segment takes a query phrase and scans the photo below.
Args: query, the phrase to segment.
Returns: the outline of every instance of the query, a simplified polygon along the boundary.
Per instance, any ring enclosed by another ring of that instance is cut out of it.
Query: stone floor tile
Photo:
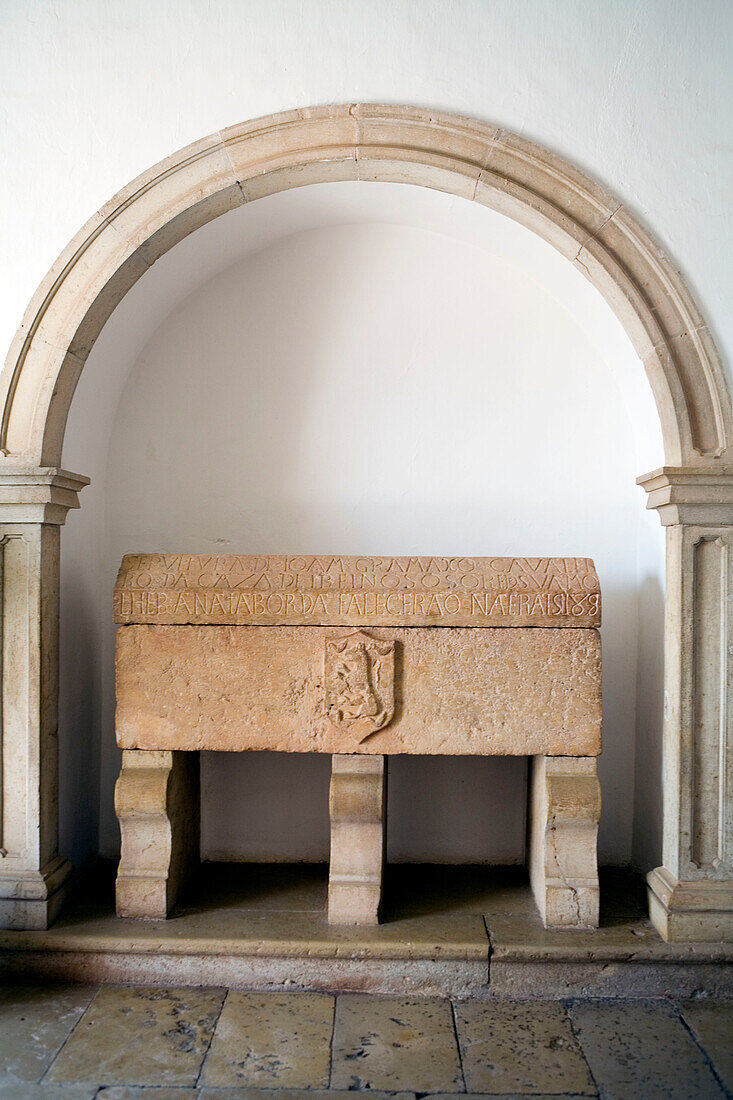
[[[298,993],[284,994],[229,991],[199,1082],[209,1086],[249,1086],[309,1089],[328,1087],[330,1046],[333,1027],[334,998],[330,995]]]
[[[96,1100],[198,1100],[199,1092],[194,1088],[162,1087],[113,1086],[103,1087],[97,1094]],[[219,1093],[219,1100],[228,1100]]]
[[[57,1085],[42,1083],[33,1083],[9,1077],[2,1077],[0,1081],[0,1100],[93,1100],[97,1094],[97,1084]]]
[[[469,1001],[456,1003],[455,1014],[466,1086],[469,1091],[488,1094],[565,1093],[596,1096],[596,1089],[584,1058],[574,1037],[570,1022],[563,1006],[555,1002],[487,1002]]]
[[[8,985],[0,988],[0,1084],[8,1078],[8,1084],[18,1081],[32,1082],[40,1080],[94,996],[97,987],[80,985],[23,986]]]
[[[236,1087],[227,1089],[213,1088],[204,1088],[199,1091],[198,1100],[354,1100],[354,1091],[293,1088],[275,1090],[255,1087]],[[368,1094],[370,1100],[416,1100],[414,1092],[387,1092],[371,1089]],[[461,1094],[461,1100],[467,1100],[465,1094]]]
[[[645,1100],[689,1100],[694,1097],[716,1100],[725,1097],[703,1054],[671,1007],[657,1002],[586,1002],[573,1003],[570,1013],[574,1028],[602,1095],[609,1100],[625,1100],[629,1097],[641,1097]]]
[[[717,1074],[727,1089],[733,1094],[733,1003],[698,1000],[685,1003],[681,1006],[681,1014],[710,1059]]]
[[[46,1080],[59,1083],[95,1081],[102,1085],[195,1086],[224,997],[224,990],[104,987],[97,995],[80,1023],[50,1069]]]
[[[401,998],[379,998],[367,995],[345,994],[337,999],[334,1034],[331,1084],[334,1089],[373,1089],[453,1092],[464,1089],[450,1002]]]

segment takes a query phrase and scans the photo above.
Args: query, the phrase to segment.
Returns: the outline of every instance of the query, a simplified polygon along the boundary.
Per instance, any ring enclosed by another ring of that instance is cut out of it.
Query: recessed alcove
[[[118,841],[111,794],[119,763],[114,741],[112,583],[124,551],[545,554],[593,556],[604,591],[604,753],[599,765],[604,798],[599,852],[602,863],[656,865],[661,860],[661,727],[663,600],[662,532],[633,479],[663,461],[659,420],[646,379],[625,332],[597,291],[549,245],[507,217],[452,196],[405,185],[337,183],[281,192],[224,215],[181,242],[141,278],[113,314],[90,355],[71,407],[63,463],[92,477],[81,512],[71,517],[64,534],[62,565],[61,726],[61,851],[79,865],[97,853],[114,856]],[[394,862],[521,863],[524,851],[525,765],[523,759],[393,760],[388,854]],[[207,754],[203,761],[203,858],[261,861],[326,860],[328,758]]]

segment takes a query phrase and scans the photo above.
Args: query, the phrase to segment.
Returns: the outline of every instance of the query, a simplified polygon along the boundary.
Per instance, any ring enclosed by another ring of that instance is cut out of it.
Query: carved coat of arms
[[[325,708],[330,721],[336,726],[356,735],[360,744],[386,725],[394,716],[394,642],[374,638],[362,631],[355,631],[347,635],[327,640],[325,648]]]

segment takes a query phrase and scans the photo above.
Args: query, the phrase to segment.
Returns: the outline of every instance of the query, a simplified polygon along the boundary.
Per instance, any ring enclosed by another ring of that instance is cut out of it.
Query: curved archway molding
[[[207,221],[261,196],[305,184],[343,180],[403,182],[442,190],[503,212],[549,241],[593,283],[615,311],[643,362],[659,412],[668,467],[640,479],[667,530],[666,694],[664,808],[664,866],[650,874],[651,914],[664,936],[680,939],[718,939],[733,934],[733,752],[728,752],[731,625],[726,610],[731,589],[733,510],[733,408],[726,378],[710,333],[682,277],[639,223],[613,196],[561,158],[496,126],[418,108],[353,104],[292,111],[237,125],[196,142],[142,174],[96,213],[66,248],[33,297],[0,375],[0,553],[2,561],[2,773],[4,780],[0,810],[0,924],[12,927],[45,927],[57,911],[70,868],[57,854],[56,716],[59,528],[87,479],[60,470],[65,423],[78,377],[103,325],[123,296],[158,257]]]

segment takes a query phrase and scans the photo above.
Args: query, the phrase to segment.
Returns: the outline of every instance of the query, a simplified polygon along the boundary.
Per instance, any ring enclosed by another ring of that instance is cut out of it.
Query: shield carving
[[[374,638],[362,631],[357,630],[342,637],[327,639],[325,646],[325,709],[330,721],[336,726],[357,736],[360,744],[389,723],[394,713],[394,642]]]

